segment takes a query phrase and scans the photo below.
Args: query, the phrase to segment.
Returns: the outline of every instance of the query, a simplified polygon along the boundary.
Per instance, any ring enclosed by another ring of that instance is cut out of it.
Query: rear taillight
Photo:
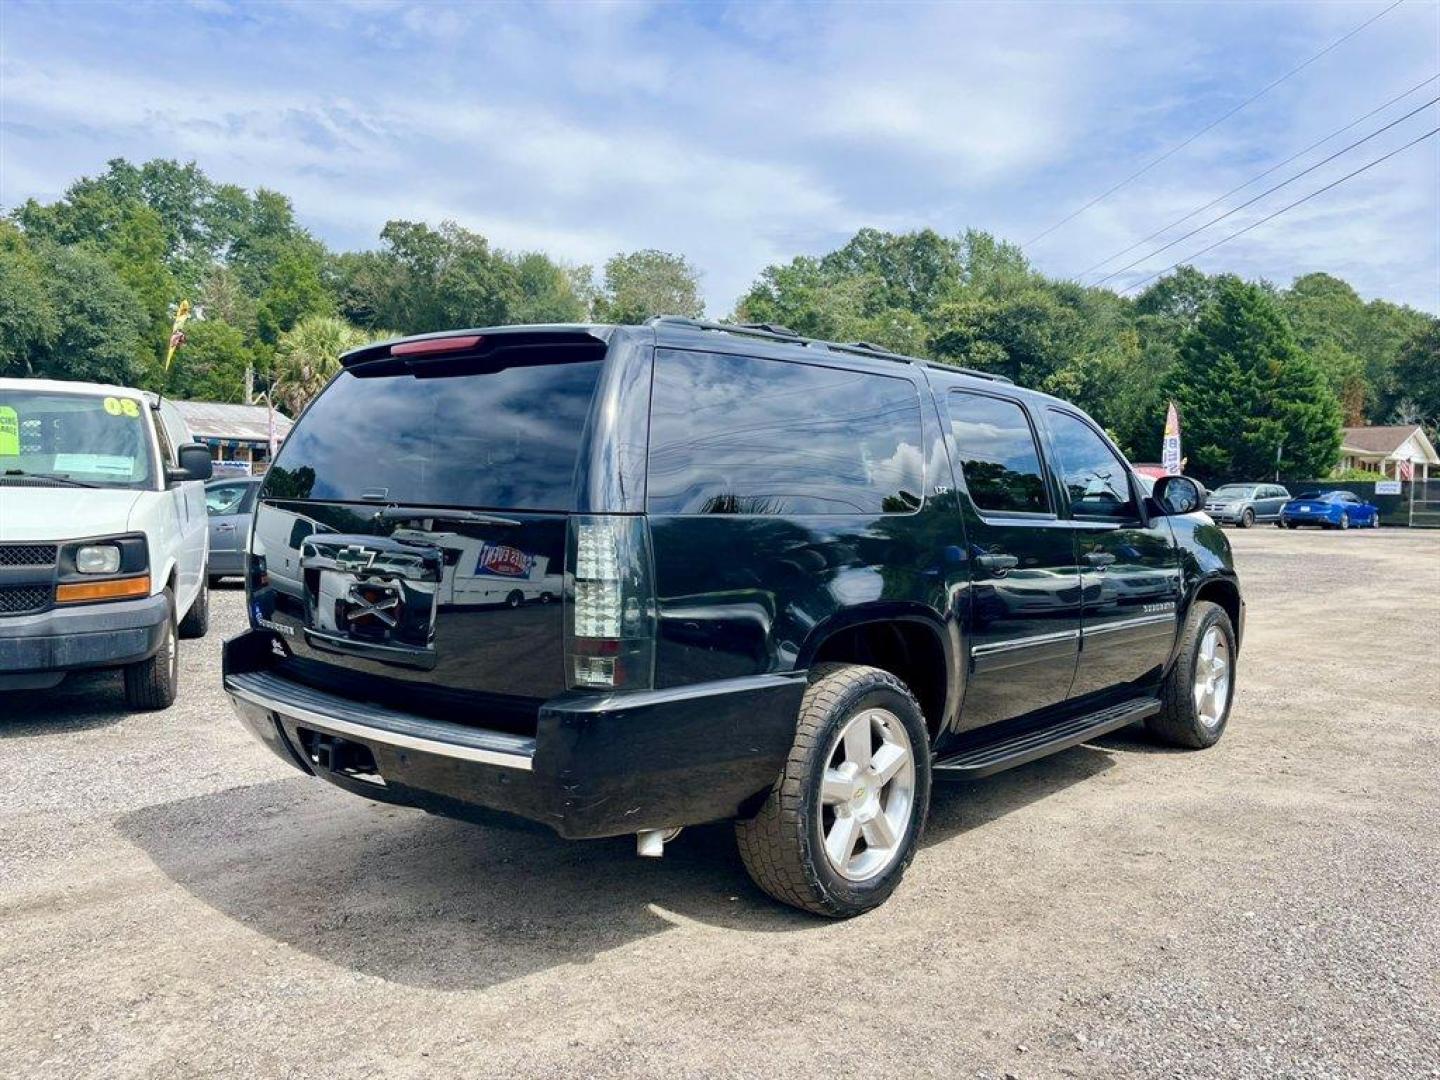
[[[645,689],[653,686],[655,626],[653,575],[648,526],[643,516],[576,516],[571,519],[567,548],[571,582],[567,595],[567,683],[577,689]]]

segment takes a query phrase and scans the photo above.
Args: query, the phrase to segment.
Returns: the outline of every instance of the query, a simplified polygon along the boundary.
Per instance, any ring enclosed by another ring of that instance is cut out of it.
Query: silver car
[[[1260,521],[1278,522],[1282,507],[1291,498],[1286,488],[1277,484],[1251,483],[1225,484],[1208,494],[1204,509],[1217,523],[1237,525],[1242,528],[1247,528]]]
[[[211,481],[206,487],[206,506],[209,519],[209,554],[207,571],[211,584],[226,576],[244,576],[246,549],[256,496],[261,482],[259,476]]]

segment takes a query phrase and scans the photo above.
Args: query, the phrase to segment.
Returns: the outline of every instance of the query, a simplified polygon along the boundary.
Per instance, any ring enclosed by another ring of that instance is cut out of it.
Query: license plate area
[[[372,751],[367,745],[330,734],[300,727],[297,731],[302,751],[312,767],[341,774],[348,778],[381,786],[385,785]]]

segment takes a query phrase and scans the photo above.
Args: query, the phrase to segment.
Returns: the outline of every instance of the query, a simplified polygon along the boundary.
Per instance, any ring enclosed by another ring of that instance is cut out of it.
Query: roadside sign
[[[1374,492],[1377,495],[1397,495],[1401,494],[1402,488],[1401,481],[1397,480],[1383,480],[1381,481],[1376,481]]]

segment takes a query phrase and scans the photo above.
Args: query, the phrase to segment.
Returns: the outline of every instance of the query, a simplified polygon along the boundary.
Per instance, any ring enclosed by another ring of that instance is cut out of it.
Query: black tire
[[[1241,529],[1250,529],[1255,523],[1255,514],[1253,509],[1246,509],[1242,514],[1239,520],[1238,524]]]
[[[755,883],[773,898],[806,911],[833,918],[847,918],[862,914],[882,904],[897,888],[921,838],[928,809],[931,781],[929,738],[923,714],[908,688],[888,671],[859,665],[821,664],[812,668],[798,719],[796,739],[783,770],[757,816],[736,823],[736,837],[742,860]],[[883,708],[897,718],[909,743],[913,765],[913,790],[904,835],[895,842],[895,853],[885,867],[865,880],[852,880],[835,871],[823,849],[821,783],[846,721],[862,709]]]
[[[1338,527],[1342,530],[1348,530],[1351,526],[1350,518],[1348,512],[1343,512]]]
[[[523,594],[518,590],[514,590],[506,597],[506,605],[513,609],[520,607],[524,599]]]
[[[199,591],[189,610],[178,626],[178,636],[183,639],[195,639],[204,637],[208,631],[209,621],[209,579],[202,577]]]
[[[173,593],[168,588],[164,593],[167,603],[166,635],[161,647],[154,656],[144,661],[126,666],[123,670],[126,704],[133,710],[157,710],[167,708],[175,701],[178,685],[178,629],[175,618]]]
[[[1289,529],[1296,529],[1298,526],[1296,522],[1290,521],[1284,521],[1284,526]]]
[[[1208,748],[1218,742],[1226,727],[1234,697],[1236,661],[1235,635],[1228,614],[1217,604],[1201,600],[1192,605],[1181,636],[1178,658],[1165,680],[1161,692],[1161,711],[1144,722],[1152,735],[1170,745],[1194,749]],[[1225,641],[1229,668],[1224,704],[1217,723],[1206,723],[1199,714],[1194,695],[1200,647],[1210,629],[1214,627]]]

